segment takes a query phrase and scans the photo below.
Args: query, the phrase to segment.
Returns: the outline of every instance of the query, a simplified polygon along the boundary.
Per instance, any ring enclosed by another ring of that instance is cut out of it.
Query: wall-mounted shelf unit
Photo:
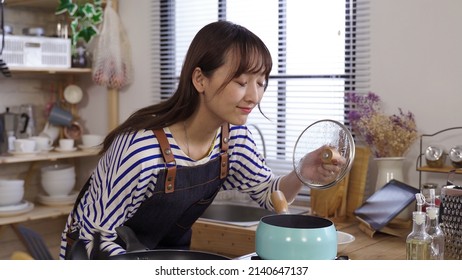
[[[420,137],[420,153],[417,159],[416,164],[416,169],[419,173],[419,189],[423,188],[422,187],[422,172],[443,173],[447,174],[452,171],[456,174],[462,174],[462,169],[457,169],[451,165],[445,164],[443,167],[439,168],[430,167],[426,165],[423,165],[425,161],[425,153],[424,148],[425,150],[424,144],[430,139],[439,135],[443,135],[452,131],[458,130],[462,131],[462,127],[452,127],[450,128],[444,129],[436,132],[432,134],[422,134]]]

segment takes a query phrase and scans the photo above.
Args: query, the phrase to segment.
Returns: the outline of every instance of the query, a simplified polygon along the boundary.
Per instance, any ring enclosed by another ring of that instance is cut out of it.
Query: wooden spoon
[[[271,193],[271,200],[273,204],[275,210],[277,214],[289,214],[288,204],[284,194],[282,191],[277,190]],[[321,160],[325,163],[332,163],[333,156],[334,157],[339,156],[339,152],[334,149],[330,148],[325,148],[321,154]]]
[[[288,204],[284,194],[282,191],[276,190],[278,191],[274,191],[271,195],[271,200],[273,204],[275,210],[277,214],[289,214]]]

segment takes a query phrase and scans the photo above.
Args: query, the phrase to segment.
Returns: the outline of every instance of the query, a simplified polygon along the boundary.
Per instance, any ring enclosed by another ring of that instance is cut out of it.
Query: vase
[[[404,157],[384,157],[382,158],[376,158],[374,159],[377,164],[377,177],[375,191],[379,190],[382,187],[391,180],[394,179],[403,182],[403,169]]]

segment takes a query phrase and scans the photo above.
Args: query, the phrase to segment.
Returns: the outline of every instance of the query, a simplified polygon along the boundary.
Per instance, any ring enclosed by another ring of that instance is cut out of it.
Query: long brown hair
[[[199,95],[192,82],[192,75],[195,68],[199,67],[206,77],[210,77],[216,69],[222,66],[226,61],[226,55],[233,50],[233,57],[238,59],[235,66],[234,75],[229,76],[222,86],[223,88],[234,78],[244,73],[264,73],[267,85],[272,66],[272,59],[269,51],[261,39],[253,33],[244,27],[227,21],[217,21],[204,26],[196,35],[192,41],[185,58],[177,89],[169,99],[160,103],[145,107],[135,112],[124,122],[108,134],[103,143],[101,154],[107,151],[118,134],[145,129],[157,129],[165,127],[186,119],[193,114],[199,104]]]

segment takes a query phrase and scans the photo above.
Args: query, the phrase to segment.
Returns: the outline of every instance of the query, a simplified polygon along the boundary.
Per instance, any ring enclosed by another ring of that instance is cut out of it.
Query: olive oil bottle
[[[425,202],[425,198],[421,193],[417,193],[416,196],[418,209],[413,214],[413,225],[412,232],[407,236],[406,243],[406,258],[409,260],[427,260],[431,259],[431,247],[432,239],[430,235],[426,232],[426,214],[422,210],[422,206]]]

